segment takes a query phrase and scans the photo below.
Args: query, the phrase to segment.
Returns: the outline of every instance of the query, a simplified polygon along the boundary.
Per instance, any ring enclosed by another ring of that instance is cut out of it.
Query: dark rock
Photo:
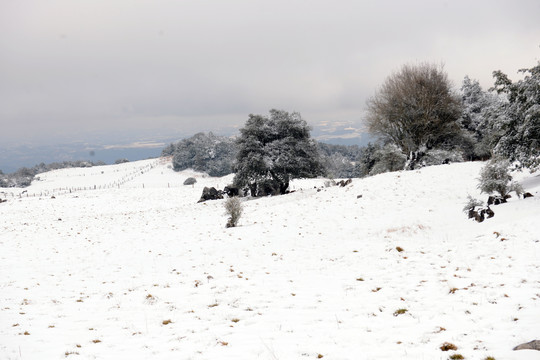
[[[217,190],[213,187],[207,188],[209,187],[204,187],[200,200],[197,202],[203,202],[208,200],[212,200],[223,199],[223,197],[222,192],[221,192]]]
[[[223,191],[225,193],[230,197],[239,196],[240,192],[240,191],[237,187],[231,186],[226,186]]]
[[[535,197],[533,196],[535,195],[530,194],[532,193],[527,192],[523,194],[523,198]]]
[[[357,195],[357,199],[363,198],[361,197],[364,195],[361,194],[359,195]]]
[[[183,185],[192,185],[196,183],[198,181],[195,178],[191,177],[187,178],[184,182]]]
[[[521,344],[513,348],[513,350],[536,350],[540,351],[540,340],[534,340],[532,341],[527,343]]]
[[[336,183],[336,185],[338,185],[342,187],[344,187],[350,184],[351,182],[352,184],[352,179],[350,178],[346,180],[342,180]]]
[[[497,205],[508,202],[505,200],[507,199],[506,197],[494,196],[489,196],[487,202],[488,206],[491,205]]]
[[[468,218],[471,219],[471,218],[478,222],[483,222],[487,215],[487,218],[493,218],[495,214],[493,210],[492,211],[488,205],[487,208],[473,208],[469,209],[468,214]]]
[[[475,211],[474,219],[478,222],[483,222],[484,220],[484,213],[481,211],[480,213],[476,212]]]

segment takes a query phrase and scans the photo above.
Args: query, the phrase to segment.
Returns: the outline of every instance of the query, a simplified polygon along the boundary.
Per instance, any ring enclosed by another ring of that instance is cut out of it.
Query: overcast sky
[[[191,134],[200,131],[230,132],[245,122],[249,113],[267,113],[270,108],[299,111],[308,122],[319,130],[337,125],[360,129],[366,101],[387,76],[405,64],[428,61],[442,63],[457,89],[465,75],[478,79],[485,88],[492,85],[491,71],[500,69],[515,80],[517,69],[535,66],[540,57],[540,1],[444,1],[274,0],[270,1],[210,0],[141,1],[131,0],[1,0],[0,5],[0,140],[2,144],[21,143],[28,139],[37,143],[71,139],[84,140],[100,134],[119,137],[179,133]]]

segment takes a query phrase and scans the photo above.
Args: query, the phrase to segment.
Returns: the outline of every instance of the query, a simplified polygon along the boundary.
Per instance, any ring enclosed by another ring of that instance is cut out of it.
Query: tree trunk
[[[289,182],[288,181],[286,182],[280,182],[280,194],[285,194],[289,186]]]
[[[252,197],[256,197],[257,195],[257,183],[252,183],[248,185],[250,192]]]

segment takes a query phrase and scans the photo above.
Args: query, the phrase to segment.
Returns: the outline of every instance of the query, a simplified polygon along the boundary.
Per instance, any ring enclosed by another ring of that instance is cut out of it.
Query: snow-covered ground
[[[269,198],[243,199],[244,213],[237,228],[225,228],[224,200],[197,203],[204,186],[225,187],[233,177],[214,178],[188,171],[175,173],[166,160],[151,160],[82,169],[64,169],[44,174],[21,195],[22,189],[7,189],[7,202],[0,204],[0,359],[444,359],[459,353],[466,359],[540,359],[540,350],[511,351],[517,345],[540,337],[540,177],[524,173],[515,176],[535,198],[511,199],[509,203],[494,207],[495,217],[478,224],[461,212],[468,195],[483,199],[476,186],[481,163],[465,163],[430,167],[418,171],[390,173],[353,181],[348,187],[324,187],[324,179],[293,181],[294,194]],[[444,341],[456,345],[458,350],[446,352],[439,350]],[[189,175],[199,180],[193,187],[181,185]]]

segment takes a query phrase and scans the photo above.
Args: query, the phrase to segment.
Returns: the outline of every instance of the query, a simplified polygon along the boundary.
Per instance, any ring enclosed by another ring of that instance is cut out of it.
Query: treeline
[[[464,160],[486,160],[494,156],[507,159],[514,163],[516,167],[526,167],[534,170],[540,166],[540,63],[529,69],[518,70],[523,74],[523,79],[513,82],[501,71],[493,71],[494,86],[487,91],[482,89],[478,81],[465,77],[459,93],[453,90],[451,84],[441,66],[425,63],[416,66],[406,65],[399,71],[388,77],[367,104],[366,124],[370,133],[378,137],[380,143],[396,148],[397,154],[405,157],[404,169],[413,169],[438,162],[442,159],[450,161],[454,161],[460,158]]]
[[[198,133],[191,137],[169,145],[162,152],[162,156],[172,156],[173,169],[177,171],[192,169],[218,177],[234,173],[234,164],[238,153],[238,149],[235,138],[215,135],[211,133]],[[370,144],[366,146],[350,145],[339,145],[317,142],[319,159],[326,171],[326,176],[333,178],[341,178],[362,177],[381,172],[399,170],[404,162],[401,157],[397,156],[397,160],[393,159],[394,155],[392,150],[377,144]]]
[[[367,115],[364,120],[370,133],[378,141],[363,147],[317,143],[318,154],[314,155],[324,168],[327,176],[337,178],[362,177],[386,172],[462,161],[487,160],[495,156],[508,159],[518,167],[527,167],[533,170],[540,166],[540,63],[529,69],[518,70],[524,78],[513,83],[503,72],[493,71],[494,85],[490,90],[483,90],[478,81],[465,76],[460,91],[455,91],[441,66],[424,63],[417,65],[405,65],[397,72],[388,77],[367,104]],[[200,133],[164,148],[163,155],[172,155],[174,169],[178,171],[189,168],[208,173],[212,176],[221,176],[234,172],[234,167],[238,162],[238,146],[243,146],[246,155],[268,159],[273,157],[258,150],[258,142],[267,143],[264,134],[257,135],[258,139],[251,144],[243,145],[236,139]],[[288,144],[273,150],[264,150],[279,153],[272,158],[293,156],[286,154]],[[271,116],[283,116],[296,115],[281,111],[271,110]],[[261,130],[273,133],[266,122],[260,122]],[[252,161],[249,166],[264,168],[265,164]],[[254,121],[255,117],[251,114],[247,124]]]

